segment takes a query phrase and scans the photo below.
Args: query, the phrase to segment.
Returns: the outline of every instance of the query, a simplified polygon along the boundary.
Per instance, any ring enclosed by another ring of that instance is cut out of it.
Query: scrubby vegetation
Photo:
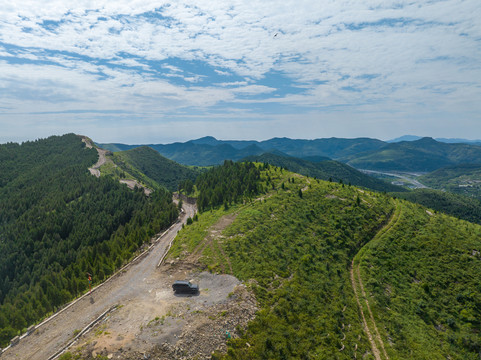
[[[101,281],[130,258],[143,242],[155,233],[168,226],[177,217],[178,209],[172,204],[170,192],[164,191],[154,192],[150,198],[145,197],[141,190],[131,191],[114,180],[105,177],[97,178],[89,174],[87,168],[97,161],[96,149],[86,149],[80,138],[72,134],[31,142],[0,145],[0,269],[0,344],[3,345],[20,331],[87,289],[88,285],[86,272],[93,274],[94,283]]]
[[[474,223],[481,224],[481,201],[477,199],[438,190],[426,189],[417,189],[412,191],[399,193],[391,193],[391,195],[397,197],[420,204],[426,207],[469,221]]]
[[[303,159],[271,153],[266,153],[261,155],[248,157],[246,160],[268,163],[275,166],[281,167],[293,172],[307,176],[325,180],[330,180],[336,182],[342,182],[346,184],[350,184],[367,188],[373,190],[391,192],[401,192],[406,190],[401,187],[393,185],[388,182],[369,176],[345,164],[335,161],[327,159],[319,161],[313,162]]]
[[[243,280],[254,279],[253,289],[261,306],[261,310],[242,338],[232,341],[227,358],[272,358],[283,359],[328,358],[351,359],[357,354],[360,358],[369,348],[358,317],[356,304],[350,284],[349,271],[351,259],[361,246],[370,240],[392,210],[392,203],[384,196],[358,192],[357,188],[322,182],[314,184],[303,192],[302,198],[298,195],[299,190],[308,184],[296,178],[296,182],[286,183],[285,188],[264,202],[257,202],[247,210],[240,212],[234,224],[223,233],[232,238],[223,246],[231,261],[234,274]]]
[[[313,358],[332,359],[373,358],[370,346],[364,331],[349,275],[351,262],[356,255],[361,267],[361,277],[389,358],[394,359],[436,359],[440,358],[477,359],[480,350],[481,289],[478,278],[481,268],[481,227],[473,224],[429,211],[422,207],[378,193],[373,193],[350,186],[310,179],[273,167],[264,168],[260,168],[259,186],[270,191],[251,201],[245,201],[225,210],[223,206],[203,213],[181,232],[173,246],[171,256],[181,257],[199,247],[212,225],[225,215],[236,218],[223,232],[221,238],[213,239],[200,260],[212,271],[230,272],[250,285],[260,305],[260,311],[240,337],[229,341],[228,353],[216,357],[228,359],[300,359]]]
[[[210,247],[201,260],[213,270],[232,269],[234,276],[251,283],[261,307],[260,311],[243,336],[231,342],[227,358],[248,359],[280,358],[301,359],[312,357],[352,359],[355,353],[361,357],[370,347],[363,333],[349,277],[350,261],[364,243],[370,240],[393,209],[393,201],[384,195],[363,192],[354,187],[310,179],[310,185],[307,178],[273,167],[260,170],[259,184],[264,187],[268,182],[276,187],[261,199],[238,205],[225,211],[221,208],[201,214],[198,221],[187,227],[182,231],[172,250],[174,256],[181,256],[183,251],[192,251],[207,233],[207,228],[224,214],[234,212],[238,214],[234,223],[222,233],[230,240],[214,244],[213,250],[222,246],[223,250],[211,255]]]
[[[401,202],[399,218],[389,231],[385,233],[380,241],[369,243],[358,256],[361,267],[361,273],[367,292],[372,295],[371,306],[383,336],[391,344],[386,347],[390,358],[397,359],[478,359],[481,348],[480,328],[481,322],[481,286],[479,280],[481,269],[481,227],[441,214],[430,214],[422,208],[406,202]]]

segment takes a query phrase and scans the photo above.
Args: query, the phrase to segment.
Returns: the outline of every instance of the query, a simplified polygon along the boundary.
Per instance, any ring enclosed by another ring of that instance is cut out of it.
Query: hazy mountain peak
[[[190,140],[191,143],[199,144],[212,145],[218,145],[220,141],[215,138],[216,137],[210,136],[206,136],[198,139]]]
[[[393,143],[405,141],[413,141],[420,140],[422,137],[414,135],[403,135],[403,136],[390,140],[386,141],[389,143]]]

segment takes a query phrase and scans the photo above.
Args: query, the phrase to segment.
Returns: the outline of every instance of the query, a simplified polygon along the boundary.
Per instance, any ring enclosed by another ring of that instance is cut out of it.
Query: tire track
[[[397,223],[401,217],[402,210],[402,206],[400,202],[396,202],[396,208],[388,223],[376,233],[372,240],[363,247],[354,258],[351,264],[350,274],[351,282],[361,316],[362,317],[364,330],[370,343],[373,354],[376,360],[389,359],[385,346],[375,321],[364,287],[360,273],[360,263],[363,251],[374,242],[378,241],[392,229]],[[365,301],[369,319],[371,324],[371,330],[370,328],[364,312],[360,297],[362,296]],[[382,357],[379,348],[382,350]]]

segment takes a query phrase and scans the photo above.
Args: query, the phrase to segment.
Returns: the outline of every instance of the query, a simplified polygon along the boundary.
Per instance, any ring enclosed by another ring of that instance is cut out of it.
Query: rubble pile
[[[233,292],[226,303],[214,305],[207,308],[202,311],[195,311],[189,312],[184,315],[185,325],[182,332],[178,337],[177,343],[173,344],[166,343],[155,346],[149,354],[143,354],[153,360],[182,359],[210,359],[213,351],[224,353],[228,350],[226,344],[229,337],[235,338],[239,336],[238,329],[245,329],[249,321],[253,319],[258,308],[255,298],[247,289],[244,285],[239,285]]]

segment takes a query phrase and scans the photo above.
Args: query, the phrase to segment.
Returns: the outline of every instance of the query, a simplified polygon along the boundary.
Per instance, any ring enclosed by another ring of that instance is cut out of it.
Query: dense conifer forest
[[[226,208],[232,203],[247,199],[258,193],[264,189],[260,183],[260,169],[253,163],[248,162],[236,163],[227,159],[222,166],[215,167],[206,173],[200,175],[196,181],[196,187],[199,192],[197,200],[197,205],[200,212],[223,204]]]
[[[147,197],[139,190],[132,191],[108,177],[95,178],[87,169],[97,161],[96,149],[88,149],[78,136],[70,134],[21,144],[12,143],[0,145],[0,254],[0,345],[3,345],[20,331],[88,289],[87,272],[92,273],[94,283],[100,282],[125,263],[143,243],[177,218],[178,210],[172,203],[170,192],[160,190]]]

